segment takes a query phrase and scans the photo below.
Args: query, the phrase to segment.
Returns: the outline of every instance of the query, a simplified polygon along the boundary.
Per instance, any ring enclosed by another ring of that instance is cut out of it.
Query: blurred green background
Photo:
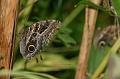
[[[84,24],[85,16],[85,6],[88,5],[88,6],[99,10],[99,13],[96,24],[96,28],[99,27],[105,27],[109,25],[114,24],[114,17],[107,11],[101,6],[102,7],[97,6],[86,0],[20,0],[20,4],[19,2],[20,7],[17,9],[19,10],[17,27],[16,32],[16,45],[14,59],[13,65],[13,69],[11,74],[13,78],[14,79],[74,79],[77,63],[78,61],[79,49],[81,42]],[[36,62],[36,58],[34,58],[31,60],[26,62],[23,58],[20,53],[19,46],[20,34],[18,33],[22,32],[20,31],[28,27],[32,24],[39,21],[43,20],[47,20],[45,19],[52,19],[59,20],[61,21],[63,25],[58,32],[55,37],[47,47],[41,52],[37,55],[38,61],[39,62]],[[106,47],[102,49],[97,49],[97,50],[93,47],[92,47],[88,64],[88,73],[92,75],[97,67],[98,67],[103,58],[105,57],[107,53],[106,53],[109,49],[109,47]],[[118,3],[120,3],[120,1],[118,0],[115,1],[117,2],[114,1],[115,8],[119,16],[120,12],[119,8],[120,6]],[[40,59],[40,55],[42,56],[43,60]],[[90,77],[91,76],[87,77],[90,78]]]
[[[19,50],[19,46],[16,46],[16,54],[14,58],[14,62],[13,69],[14,73],[18,72],[19,75],[20,73],[23,75],[25,75],[21,72],[28,73],[29,77],[24,76],[26,77],[24,78],[45,79],[74,79],[75,73],[75,69],[77,65],[77,59],[79,52],[79,45],[81,40],[83,27],[84,25],[84,10],[83,6],[79,5],[81,6],[79,8],[78,6],[79,0],[20,0],[20,4],[18,21],[16,34],[17,36],[16,45],[20,44],[19,43],[19,34],[21,31],[22,30],[28,27],[32,24],[39,21],[49,19],[53,19],[61,21],[63,25],[62,28],[59,29],[57,34],[55,35],[55,39],[53,39],[49,45],[41,52],[37,55],[38,61],[37,63],[35,58],[34,58],[26,63],[22,56],[21,55]],[[42,56],[43,60],[40,59],[40,55]],[[15,76],[14,78],[19,78],[19,76]],[[74,11],[77,6],[78,8],[76,11]],[[79,12],[82,11],[81,13]]]

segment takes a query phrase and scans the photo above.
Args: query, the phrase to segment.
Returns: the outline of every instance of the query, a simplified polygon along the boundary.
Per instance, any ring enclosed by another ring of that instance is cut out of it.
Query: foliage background
[[[75,74],[75,70],[77,63],[77,61],[76,60],[78,55],[79,49],[80,39],[82,39],[77,37],[81,36],[84,23],[84,17],[81,17],[81,14],[80,14],[76,16],[80,17],[82,18],[72,18],[75,19],[70,21],[72,22],[70,22],[66,20],[70,24],[66,25],[68,23],[64,23],[63,27],[59,30],[55,37],[49,45],[38,55],[37,54],[38,59],[38,63],[37,63],[35,58],[34,58],[28,62],[27,63],[25,67],[25,62],[21,55],[19,51],[19,47],[17,46],[16,45],[17,50],[16,51],[16,55],[14,59],[14,63],[13,68],[14,71],[18,71],[33,72],[29,74],[31,75],[30,76],[33,76],[34,73],[45,74],[41,76],[35,75],[34,76],[35,78],[42,79],[73,79]],[[60,0],[36,0],[38,1],[32,0],[21,0],[20,2],[20,6],[22,6],[18,9],[20,10],[19,15],[17,29],[16,35],[18,36],[16,42],[17,43],[19,43],[19,33],[20,33],[22,29],[24,29],[28,27],[32,24],[41,20],[52,19],[60,20],[63,23],[66,17],[67,17],[69,21],[69,14],[75,9],[75,5],[78,4],[79,0],[64,0],[66,1]],[[43,60],[40,59],[40,55],[42,56],[43,58]],[[84,15],[84,11],[83,9],[82,16]],[[34,77],[30,77],[32,78]],[[75,16],[75,13],[74,14]]]
[[[102,8],[93,4],[86,0],[20,0],[20,6],[18,9],[19,11],[17,27],[16,32],[16,46],[14,60],[13,65],[13,69],[11,73],[11,74],[13,77],[13,79],[39,79],[74,79],[77,63],[78,60],[77,60],[79,52],[79,48],[81,43],[83,29],[85,17],[85,5],[87,5],[93,8],[98,9],[99,9],[99,13],[96,24],[96,28],[101,27],[101,28],[114,24],[114,18],[109,12]],[[37,55],[38,61],[37,63],[36,60],[35,58],[34,58],[26,63],[26,62],[22,57],[19,50],[19,46],[20,34],[19,34],[21,31],[22,30],[30,26],[30,25],[34,23],[42,20],[46,20],[47,19],[54,19],[59,20],[63,23],[63,27],[59,30],[55,37],[49,45],[44,50],[44,51],[39,53],[40,55]],[[92,46],[91,52],[88,65],[88,71],[90,75],[92,75],[97,67],[98,67],[100,63],[107,53],[105,52],[107,51],[111,48],[107,47],[106,47],[101,50],[102,49],[97,49],[97,50]],[[119,17],[120,11],[118,7],[120,7],[118,3],[120,3],[120,1],[118,0],[115,1],[117,2],[114,2],[115,8]],[[39,59],[41,54],[43,58],[43,60]],[[90,78],[90,77],[91,76],[87,77]]]

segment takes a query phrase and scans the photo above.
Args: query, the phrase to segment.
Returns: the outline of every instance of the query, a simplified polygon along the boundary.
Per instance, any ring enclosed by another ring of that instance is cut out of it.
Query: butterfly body
[[[45,47],[43,46],[46,46],[49,42],[57,30],[59,27],[60,29],[61,23],[62,22],[55,20],[46,20],[42,21],[35,23],[32,25],[26,30],[21,34],[20,47],[20,51],[21,53],[25,60],[26,59],[31,59],[33,57],[40,51]]]

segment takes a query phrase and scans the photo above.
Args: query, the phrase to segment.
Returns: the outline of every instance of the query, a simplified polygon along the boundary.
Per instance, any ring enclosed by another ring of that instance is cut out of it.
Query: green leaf
[[[10,76],[13,76],[13,79],[59,79],[55,77],[44,73],[40,73],[27,71],[21,70],[23,71],[13,71],[3,70],[1,71],[0,72],[0,76],[4,76],[10,74]]]
[[[67,16],[63,23],[64,28],[65,27],[78,15],[85,7],[85,6],[80,4],[69,14],[71,15]]]
[[[104,69],[106,66],[108,61],[111,54],[115,54],[119,48],[120,46],[120,36],[118,39],[112,47],[108,52],[106,56],[105,56],[100,64],[97,68],[93,75],[92,74],[92,79],[96,79],[99,75]]]
[[[66,59],[62,56],[58,54],[53,54],[51,53],[47,54],[49,53],[44,53],[42,54],[43,60],[40,60],[40,55],[39,54],[34,58],[33,59],[28,61],[26,64],[26,67],[25,65],[25,61],[23,59],[19,60],[19,63],[17,60],[13,66],[13,70],[16,71],[23,70],[25,68],[28,70],[40,72],[42,71],[43,72],[54,71],[58,71],[64,69],[74,69],[76,65],[75,61],[73,60],[68,60]],[[37,63],[36,61],[36,57],[37,57],[39,61]]]
[[[76,43],[76,42],[70,35],[66,34],[58,34],[58,38],[63,41],[65,45],[69,47],[71,45],[75,45]]]
[[[70,28],[66,27],[62,27],[61,29],[60,27],[59,33],[69,34],[73,32],[72,31]]]
[[[46,53],[48,54],[42,54],[43,60],[42,61],[38,61],[38,62],[37,64],[35,60],[31,60],[31,61],[27,63],[26,68],[29,70],[36,71],[39,72],[37,71],[41,72],[40,71],[44,72],[53,71],[58,71],[64,69],[74,69],[76,64],[71,62],[71,60],[68,60],[66,59],[62,56],[58,54],[50,54]],[[39,59],[39,56],[38,57]]]
[[[111,48],[109,47],[99,48],[99,49],[94,47],[93,45],[92,48],[90,52],[90,55],[88,65],[88,72],[91,74],[95,73],[94,72],[100,64],[103,59],[107,54],[106,52]]]
[[[112,0],[113,4],[113,6],[115,9],[119,17],[120,15],[120,0]]]

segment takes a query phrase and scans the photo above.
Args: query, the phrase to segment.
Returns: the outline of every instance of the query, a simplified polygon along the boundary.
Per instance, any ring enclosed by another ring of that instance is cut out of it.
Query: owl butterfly
[[[24,33],[21,34],[20,47],[20,52],[22,55],[24,59],[28,60],[32,58],[33,57],[45,47],[53,37],[56,32],[59,27],[60,29],[61,23],[62,22],[55,20],[45,20],[43,21],[42,21],[35,23],[29,27],[29,28],[22,32]]]
[[[105,46],[109,46],[110,47],[114,44],[118,37],[119,35],[120,37],[120,26],[112,25],[109,26],[102,29],[98,28],[95,34],[93,41],[94,46],[100,48]]]

